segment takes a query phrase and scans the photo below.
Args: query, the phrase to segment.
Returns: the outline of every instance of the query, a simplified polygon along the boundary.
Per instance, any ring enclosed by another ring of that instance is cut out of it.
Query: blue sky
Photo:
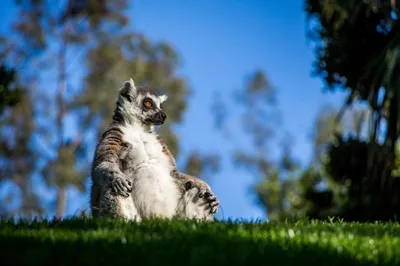
[[[311,76],[313,56],[311,49],[307,44],[305,15],[302,0],[283,1],[251,1],[219,0],[185,1],[181,0],[167,1],[143,0],[134,2],[130,12],[133,26],[153,41],[166,41],[173,45],[182,59],[182,66],[179,72],[187,77],[193,92],[189,101],[184,123],[176,129],[181,141],[182,155],[178,161],[191,151],[196,149],[205,152],[218,151],[223,157],[223,167],[219,173],[211,177],[211,186],[220,199],[223,209],[224,217],[252,219],[257,218],[265,218],[265,212],[254,204],[254,198],[250,191],[250,186],[256,179],[244,170],[235,169],[230,160],[229,152],[233,140],[228,140],[214,128],[212,119],[211,106],[214,94],[217,90],[223,98],[231,98],[232,90],[240,88],[243,84],[245,76],[258,68],[263,69],[278,91],[279,107],[283,115],[284,128],[295,137],[292,153],[304,163],[310,158],[311,148],[308,136],[318,110],[325,104],[340,105],[344,94],[323,93],[321,80]],[[79,208],[87,208],[88,195],[79,195],[72,190],[68,196],[77,198],[68,204],[68,214],[72,214]],[[0,11],[3,20],[10,16],[9,1],[5,1]],[[245,140],[241,134],[236,134],[234,142],[245,145]],[[237,132],[238,126],[232,123],[232,129]],[[271,149],[271,156],[276,155],[276,151]],[[234,112],[235,106],[231,104],[229,108]]]

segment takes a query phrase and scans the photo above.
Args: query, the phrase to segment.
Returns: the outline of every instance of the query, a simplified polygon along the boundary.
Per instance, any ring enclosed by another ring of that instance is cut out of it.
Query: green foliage
[[[289,210],[288,207],[293,205],[298,204],[304,208],[303,202],[296,190],[296,182],[295,178],[300,166],[298,162],[291,154],[292,139],[289,134],[279,134],[281,122],[276,95],[277,91],[266,75],[263,70],[258,69],[248,75],[245,80],[243,87],[234,94],[236,101],[242,109],[239,118],[240,125],[243,131],[248,134],[250,144],[246,148],[234,145],[233,159],[236,166],[244,168],[257,178],[257,182],[253,187],[256,194],[258,203],[267,210],[269,220],[281,220],[290,217],[297,217],[302,211],[295,212],[293,208]],[[221,99],[217,97],[214,105],[223,106],[223,112],[216,114],[218,129],[224,129],[222,115],[226,120],[227,112]],[[279,160],[274,160],[271,155],[271,147],[277,136],[282,142],[280,146],[282,152]],[[238,131],[235,127],[234,131]]]
[[[20,214],[26,214],[30,213],[41,214],[42,212],[37,196],[31,191],[30,180],[24,177],[34,172],[35,158],[34,153],[31,147],[31,134],[35,127],[35,123],[32,121],[33,107],[29,100],[29,96],[27,92],[19,86],[16,70],[8,67],[4,63],[0,67],[0,126],[2,130],[0,132],[0,182],[13,180],[17,188],[22,195],[21,200]],[[4,196],[0,201],[0,211],[1,215],[12,215],[18,211],[9,207],[13,200],[12,195],[7,191]]]
[[[5,194],[5,198],[0,201],[2,211],[2,215],[13,215],[17,213],[24,215],[37,214],[41,214],[42,210],[37,196],[32,190],[32,186],[30,176],[34,172],[37,161],[37,157],[34,149],[32,145],[33,132],[37,129],[37,124],[33,118],[34,114],[34,108],[33,104],[30,100],[30,93],[24,89],[23,94],[19,99],[17,104],[5,112],[0,121],[0,182],[11,181],[15,184],[21,196],[21,205],[19,209],[10,209],[10,204],[13,200],[9,190]]]
[[[305,221],[307,220],[281,223],[265,223],[240,221],[201,222],[177,220],[168,221],[150,220],[139,223],[75,218],[62,221],[22,222],[16,223],[4,221],[0,223],[0,255],[10,265],[52,264],[56,261],[62,264],[74,264],[97,265],[107,263],[115,265],[201,265],[209,264],[218,265],[250,265],[267,262],[271,265],[370,265],[391,266],[400,264],[400,252],[398,248],[400,241],[400,227],[398,223],[386,223],[364,224],[335,221],[332,217],[329,222]]]
[[[397,156],[395,158],[394,165],[391,175],[396,177],[399,176],[400,176],[400,155],[399,157],[400,153],[400,143],[398,142],[397,141],[396,148],[396,154]]]
[[[238,167],[243,167],[259,178],[260,183],[255,185],[255,189],[258,197],[258,201],[268,210],[268,217],[276,218],[280,216],[284,208],[284,204],[283,199],[286,192],[280,185],[279,174],[281,169],[274,162],[270,156],[269,151],[271,142],[276,133],[276,129],[280,122],[279,115],[279,110],[277,109],[276,90],[262,70],[257,70],[246,77],[245,83],[243,88],[236,92],[236,97],[237,101],[243,109],[240,119],[242,130],[250,136],[250,149],[247,150],[240,147],[235,147],[234,160]],[[285,153],[283,160],[283,168],[290,167],[293,162],[290,157],[289,153]]]
[[[6,107],[10,107],[14,106],[20,101],[21,97],[21,89],[17,88],[12,88],[16,80],[16,73],[14,69],[10,69],[5,66],[4,64],[0,65],[0,115],[3,113]]]
[[[382,143],[391,149],[385,159],[391,169],[395,155],[395,148],[399,132],[398,122],[400,97],[399,93],[400,79],[398,74],[400,67],[400,23],[390,13],[399,15],[397,10],[392,10],[388,1],[383,1],[381,6],[376,6],[376,0],[373,4],[360,1],[317,1],[311,0],[306,2],[306,11],[311,18],[317,18],[319,25],[311,28],[310,35],[316,46],[315,54],[318,58],[315,62],[316,74],[323,77],[329,89],[345,88],[350,92],[347,107],[356,99],[367,101],[373,112],[373,122],[370,132],[370,140],[374,143]],[[377,172],[373,168],[378,165],[372,159],[367,164],[369,180],[377,177],[369,176],[369,173]],[[380,131],[380,129],[386,122],[386,131]],[[369,151],[371,157],[374,151]]]
[[[383,203],[380,198],[373,198],[373,188],[379,188],[379,186],[374,187],[357,194],[361,179],[358,174],[365,173],[365,167],[368,147],[365,141],[361,141],[368,126],[365,119],[369,117],[367,109],[357,107],[346,114],[341,121],[337,121],[338,111],[326,106],[320,110],[315,120],[314,128],[310,138],[313,145],[313,156],[308,164],[304,167],[300,167],[290,153],[291,144],[287,142],[281,147],[282,151],[280,162],[270,162],[270,172],[261,172],[262,179],[255,185],[255,191],[261,204],[267,211],[269,220],[281,220],[305,217],[325,220],[330,216],[336,216],[351,220],[373,220],[373,218],[390,219],[390,216],[378,216],[379,210],[383,210],[377,202]],[[370,199],[374,199],[375,204],[365,203],[365,195],[369,195]],[[362,202],[361,206],[355,202]],[[379,151],[383,151],[381,146]]]
[[[399,15],[396,1],[322,1],[306,0],[306,11],[313,26],[310,30],[310,38],[314,41],[316,58],[315,63],[316,74],[324,79],[327,88],[331,90],[344,89],[350,93],[341,113],[357,101],[365,101],[370,107],[370,113],[360,113],[353,125],[353,130],[356,136],[350,136],[343,133],[339,135],[328,145],[327,176],[345,195],[337,215],[349,220],[387,220],[399,215],[400,200],[398,196],[400,187],[398,180],[393,175],[398,164],[396,159],[399,155],[396,149],[400,132],[399,124],[400,88],[400,79],[398,73],[400,69],[400,22],[395,17]],[[362,124],[368,120],[367,137],[361,138]]]
[[[309,37],[315,41],[316,47],[315,54],[317,58],[315,65],[316,74],[323,76],[329,89],[338,89],[337,84],[354,92],[358,92],[361,98],[365,100],[375,101],[379,89],[383,86],[387,86],[384,81],[384,75],[392,75],[394,69],[388,69],[389,63],[394,57],[387,57],[388,53],[393,52],[398,46],[399,23],[395,20],[386,21],[387,12],[381,9],[375,13],[371,6],[360,1],[355,0],[349,1],[330,1],[308,0],[306,4],[306,11],[311,19],[318,18],[319,25],[311,28]]]

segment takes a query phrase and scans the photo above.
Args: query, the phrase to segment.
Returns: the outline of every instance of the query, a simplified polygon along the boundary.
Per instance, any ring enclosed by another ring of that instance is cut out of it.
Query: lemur
[[[196,177],[181,173],[177,168],[175,160],[164,141],[154,130],[155,126],[162,125],[167,117],[162,108],[162,103],[169,98],[165,95],[160,95],[147,88],[136,86],[131,78],[123,84],[119,91],[118,98],[111,123],[108,128],[102,135],[96,146],[91,172],[92,183],[90,203],[93,217],[117,217],[132,220],[140,220],[153,217],[166,218],[180,217],[212,220],[219,207],[219,201],[207,183]]]

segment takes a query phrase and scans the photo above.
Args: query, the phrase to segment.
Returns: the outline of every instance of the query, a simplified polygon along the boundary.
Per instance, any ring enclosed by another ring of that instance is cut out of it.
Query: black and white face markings
[[[162,125],[167,117],[165,113],[162,109],[162,98],[160,98],[157,94],[148,92],[143,95],[142,99],[142,113],[145,118],[145,122],[150,123],[156,125]]]

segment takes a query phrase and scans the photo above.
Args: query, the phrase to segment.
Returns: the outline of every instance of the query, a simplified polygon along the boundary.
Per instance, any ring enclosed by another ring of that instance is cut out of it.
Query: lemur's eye
[[[144,105],[148,108],[152,108],[153,105],[152,102],[151,102],[147,100],[144,102]]]

